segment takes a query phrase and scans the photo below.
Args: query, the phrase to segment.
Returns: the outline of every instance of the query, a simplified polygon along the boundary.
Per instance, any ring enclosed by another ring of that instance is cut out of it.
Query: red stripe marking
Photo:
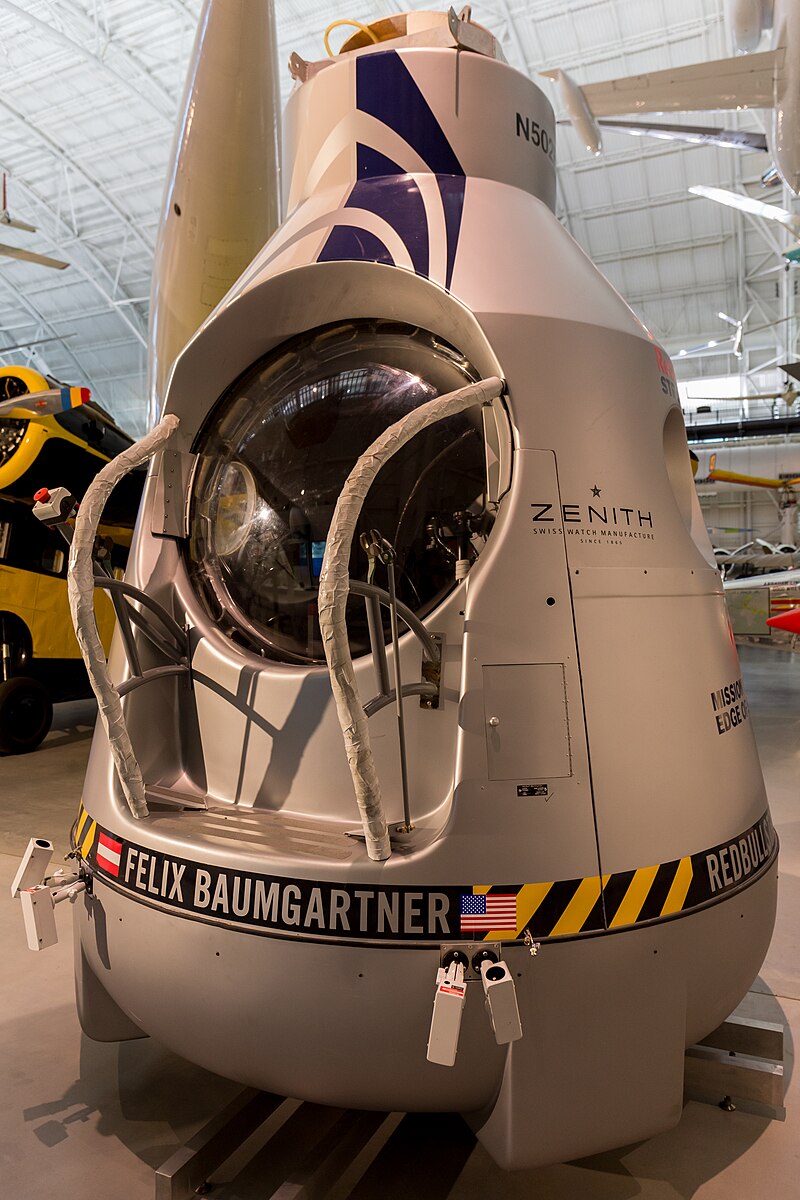
[[[97,864],[114,876],[119,876],[119,864],[111,861],[105,858],[99,848],[95,855]]]

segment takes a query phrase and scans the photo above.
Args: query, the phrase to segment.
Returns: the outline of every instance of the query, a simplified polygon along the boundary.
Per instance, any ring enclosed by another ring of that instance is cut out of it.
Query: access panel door
[[[562,663],[485,665],[483,671],[488,771],[490,780],[524,780],[565,777],[572,775],[570,753],[564,668]]]

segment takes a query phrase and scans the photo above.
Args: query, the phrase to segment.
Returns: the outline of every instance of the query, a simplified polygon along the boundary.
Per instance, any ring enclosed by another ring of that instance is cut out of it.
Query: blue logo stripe
[[[404,63],[396,51],[360,56],[356,62],[356,105],[358,109],[372,116],[396,132],[425,162],[433,174],[464,175],[464,171],[433,112]]]
[[[445,285],[449,290],[453,273],[463,211],[466,181],[465,177],[437,176],[437,182],[442,200],[445,219],[447,247],[447,263]]]
[[[357,177],[359,181],[366,178],[391,177],[405,174],[405,170],[392,160],[373,148],[358,142],[356,147],[357,155]]]
[[[394,261],[386,246],[373,234],[366,230],[352,226],[334,226],[319,255],[317,262],[332,261],[361,260],[378,262],[394,266]]]
[[[356,62],[356,107],[396,132],[435,175],[443,210],[446,238],[446,264],[445,287],[450,288],[461,225],[466,183],[464,171],[431,108],[396,50],[360,57]],[[430,240],[425,207],[418,186],[402,167],[373,147],[358,143],[356,149],[356,180],[344,207],[368,210],[387,222],[404,242],[416,274],[430,276]],[[335,225],[317,261],[356,259],[393,262],[385,245],[370,232]]]
[[[376,118],[403,138],[436,176],[444,210],[447,241],[447,264],[445,286],[450,288],[462,217],[466,179],[464,171],[438,121],[411,74],[396,51],[362,56],[356,60],[356,104],[358,109]]]

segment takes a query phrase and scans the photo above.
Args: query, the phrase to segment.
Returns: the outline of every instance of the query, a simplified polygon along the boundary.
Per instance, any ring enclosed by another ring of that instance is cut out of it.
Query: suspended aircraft
[[[724,582],[725,593],[731,592],[748,591],[756,589],[768,588],[782,590],[788,589],[793,590],[800,589],[800,568],[734,579]]]
[[[760,444],[744,444],[733,442],[723,445],[717,445],[715,449],[708,449],[699,444],[694,444],[692,448],[698,459],[698,466],[695,472],[696,482],[701,485],[714,481],[710,472],[715,471],[717,480],[723,480],[720,472],[733,473],[746,478],[754,477],[776,481],[776,486],[780,487],[786,480],[800,476],[800,441],[778,441]]]
[[[772,490],[793,489],[800,484],[800,476],[791,476],[787,478],[770,478],[753,476],[725,470],[716,466],[717,453],[711,453],[708,476],[709,480],[743,484],[753,487],[767,488]]]
[[[748,578],[761,574],[772,576],[774,573],[800,566],[800,553],[795,545],[789,544],[776,545],[762,538],[757,538],[731,551],[721,547],[715,548],[715,554],[719,568],[725,581],[742,578]]]
[[[0,753],[22,753],[36,748],[46,735],[52,720],[52,703],[92,695],[71,622],[67,600],[67,549],[60,535],[38,521],[32,514],[33,497],[43,478],[57,476],[80,499],[91,481],[113,456],[129,448],[133,442],[91,398],[89,388],[64,386],[26,366],[0,367]],[[100,543],[103,560],[111,571],[124,569],[143,483],[142,475],[128,477],[105,511]],[[107,596],[98,594],[96,612],[104,648],[109,649],[114,626],[114,610]]]
[[[566,72],[559,68],[541,73],[555,82],[571,123],[590,154],[600,154],[602,146],[601,126],[607,125],[621,132],[696,143],[711,143],[751,150],[770,150],[778,175],[795,194],[800,194],[800,7],[795,0],[731,0],[728,8],[734,42],[741,54],[731,58],[678,67],[579,86]],[[769,110],[769,132],[764,135],[731,130],[686,126],[680,124],[606,120],[620,114],[641,114],[753,108]],[[758,50],[763,35],[771,32],[771,49]]]
[[[798,487],[800,483],[800,441],[760,445],[730,445],[709,452],[701,451],[703,458],[699,457],[694,479],[699,486],[718,483],[728,484],[745,489],[752,488],[769,491],[775,495],[778,523],[775,534],[777,542],[758,536],[734,549],[715,547],[715,556],[726,580],[757,571],[775,571],[800,565],[800,553],[797,546]],[[761,525],[746,529],[728,527],[724,532],[752,532],[764,526],[763,520]],[[720,453],[728,466],[716,466]],[[752,473],[759,470],[774,472],[770,475]],[[738,471],[727,467],[742,467]]]
[[[800,569],[792,568],[787,570],[743,576],[736,578],[725,578],[723,587],[732,630],[737,635],[764,637],[769,635],[769,627],[796,635],[800,630]]]

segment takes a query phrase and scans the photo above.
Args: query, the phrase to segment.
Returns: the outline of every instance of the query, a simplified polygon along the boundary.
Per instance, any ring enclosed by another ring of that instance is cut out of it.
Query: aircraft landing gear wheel
[[[0,753],[15,754],[31,751],[40,745],[50,728],[53,714],[52,704],[44,687],[37,680],[25,677],[15,677],[0,683]]]

